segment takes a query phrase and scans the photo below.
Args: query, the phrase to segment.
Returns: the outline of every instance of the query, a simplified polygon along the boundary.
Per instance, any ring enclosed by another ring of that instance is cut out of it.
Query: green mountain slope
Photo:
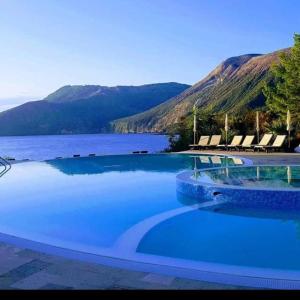
[[[229,58],[218,66],[202,80],[183,92],[168,101],[146,111],[133,116],[116,120],[111,124],[114,131],[119,132],[163,132],[169,127],[179,122],[181,118],[190,113],[195,102],[199,99],[198,106],[204,111],[215,113],[225,112],[234,113],[239,113],[248,108],[254,108],[263,106],[265,101],[264,97],[262,93],[262,88],[265,82],[271,79],[269,71],[271,64],[277,61],[279,52],[275,52],[267,55],[252,54]],[[211,87],[205,88],[213,82],[217,83]],[[286,49],[280,51],[289,51]]]
[[[58,90],[44,99],[39,101],[29,102],[4,112],[0,113],[0,135],[36,135],[40,134],[93,133],[107,132],[110,129],[109,122],[115,119],[139,113],[149,109],[179,94],[190,86],[177,83],[160,83],[140,86],[120,86],[114,87],[92,86],[67,86]]]

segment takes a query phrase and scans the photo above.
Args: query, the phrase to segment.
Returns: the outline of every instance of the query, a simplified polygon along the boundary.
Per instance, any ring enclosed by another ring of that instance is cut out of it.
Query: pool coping
[[[12,164],[20,163],[33,162],[44,162],[56,160],[72,159],[76,159],[78,160],[84,158],[90,158],[105,157],[112,156],[110,157],[123,156],[145,156],[166,155],[184,155],[197,156],[197,157],[202,155],[207,156],[218,156],[232,158],[239,158],[250,164],[252,164],[252,160],[238,155],[227,154],[223,152],[200,153],[186,152],[152,152],[154,153],[148,152],[150,153],[129,153],[107,154],[97,154],[93,156],[85,155],[81,155],[77,157],[70,156],[49,158],[40,160],[32,159],[19,159],[7,160]]]
[[[142,261],[123,258],[119,258],[89,253],[68,249],[25,239],[1,233],[0,234],[0,240],[3,242],[35,251],[79,261],[100,264],[112,267],[121,268],[134,271],[149,272],[189,279],[196,280],[255,288],[288,289],[300,289],[300,272],[294,271],[290,272],[286,271],[276,271],[272,270],[267,276],[263,274],[246,274],[245,271],[255,271],[257,268],[238,267],[229,265],[225,265],[202,262],[198,262],[197,266],[202,265],[202,269],[193,267],[187,268],[187,261],[178,259],[181,263],[173,265],[167,265],[165,261],[169,262],[170,258],[151,255],[145,255],[151,258],[150,261]],[[194,264],[193,260],[188,262]],[[143,254],[139,258],[144,258]],[[215,271],[219,269],[223,271]],[[175,260],[171,258],[172,262]]]

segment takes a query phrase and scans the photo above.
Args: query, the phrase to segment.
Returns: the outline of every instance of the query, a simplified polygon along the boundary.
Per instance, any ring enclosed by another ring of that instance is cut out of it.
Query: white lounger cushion
[[[243,138],[243,136],[234,136],[234,137],[230,145],[229,146],[229,147],[232,146],[234,147],[240,145],[241,142]]]
[[[255,137],[254,135],[247,135],[244,140],[242,144],[242,147],[250,147],[252,144]]]
[[[264,135],[259,144],[257,145],[260,146],[267,146],[272,138],[273,134],[264,134]]]
[[[213,135],[211,138],[209,145],[210,146],[215,146],[219,145],[219,144],[221,140],[221,135]]]
[[[278,135],[275,140],[272,146],[273,147],[281,147],[283,144],[286,138],[286,135]]]
[[[199,140],[198,146],[207,146],[209,141],[209,138],[211,137],[207,136],[201,136]]]

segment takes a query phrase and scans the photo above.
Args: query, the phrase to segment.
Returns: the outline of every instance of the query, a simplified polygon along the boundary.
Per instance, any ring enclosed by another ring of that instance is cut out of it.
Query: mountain
[[[222,112],[235,113],[241,113],[246,109],[251,108],[264,107],[265,99],[262,93],[262,88],[265,83],[272,79],[269,70],[271,65],[278,60],[278,54],[283,51],[290,51],[286,49],[279,51],[264,55],[256,54],[250,54],[230,58],[226,60],[219,65],[203,79],[178,95],[167,101],[147,111],[128,117],[119,119],[112,122],[111,125],[115,132],[164,132],[169,127],[179,122],[181,118],[192,112],[193,105],[199,98],[198,107],[203,111],[211,113],[218,113]]]
[[[42,100],[29,102],[6,111],[0,113],[0,135],[28,135],[57,134],[94,133],[107,132],[110,128],[109,122],[113,120],[142,112],[162,103],[171,98],[179,94],[191,86],[187,85],[171,82],[167,83],[150,84],[139,86],[123,86],[109,87],[93,85],[77,86],[66,86],[59,89]]]

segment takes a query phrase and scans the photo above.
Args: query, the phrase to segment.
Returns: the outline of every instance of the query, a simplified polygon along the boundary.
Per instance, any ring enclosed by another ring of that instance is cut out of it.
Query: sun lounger
[[[238,146],[241,144],[243,137],[244,136],[234,136],[234,137],[230,145],[227,146],[228,149],[236,149],[237,151]]]
[[[235,149],[240,145],[243,138],[243,136],[234,136],[232,140],[231,144],[227,145],[218,145],[217,147],[221,148],[230,149]]]
[[[237,147],[239,150],[245,148],[251,148],[251,146],[255,137],[254,135],[247,135],[240,146],[237,146]]]
[[[276,150],[281,149],[286,139],[286,135],[277,135],[272,145],[264,145],[266,146],[259,145],[255,146],[255,149],[261,150],[265,150],[267,153],[270,150]]]
[[[210,136],[201,136],[199,140],[198,144],[193,144],[189,145],[191,148],[204,147],[208,145],[209,140]]]
[[[260,146],[267,146],[270,142],[271,138],[272,140],[273,134],[264,134],[264,135],[258,145],[253,145],[253,144],[248,146],[244,146],[243,149],[247,150],[248,149],[253,149],[251,150],[259,149]],[[256,147],[259,146],[258,148]]]
[[[221,139],[221,135],[212,135],[210,142],[207,146],[208,148],[213,147],[217,147],[220,143]]]

